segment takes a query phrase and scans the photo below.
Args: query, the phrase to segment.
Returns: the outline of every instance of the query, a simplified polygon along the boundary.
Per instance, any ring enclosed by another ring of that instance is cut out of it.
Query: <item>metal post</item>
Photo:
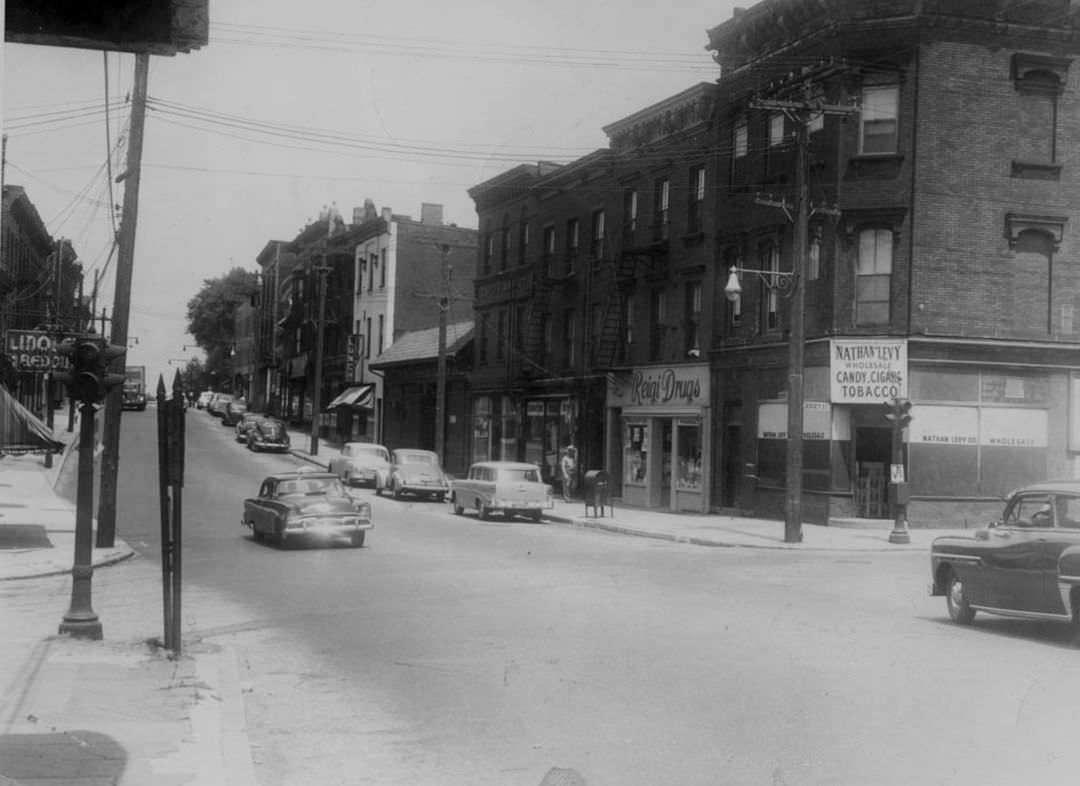
[[[794,233],[792,271],[793,275],[793,290],[790,304],[787,435],[785,528],[785,543],[798,543],[803,541],[802,520],[803,429],[804,423],[803,399],[804,395],[803,381],[805,314],[805,286],[804,277],[808,227],[807,128],[805,123],[795,123],[796,143],[797,214]]]
[[[100,640],[103,633],[101,624],[92,607],[93,543],[93,489],[94,425],[95,409],[93,403],[83,402],[80,412],[80,428],[74,562],[72,570],[72,590],[70,606],[59,627],[59,633],[81,638]]]
[[[325,322],[326,274],[329,269],[326,265],[326,254],[324,250],[323,257],[323,265],[317,268],[319,280],[319,297],[314,378],[314,383],[310,451],[311,456],[318,456],[319,442],[319,420],[321,405],[323,350]]]
[[[171,571],[173,555],[173,546],[171,534],[168,483],[168,432],[166,390],[163,378],[160,374],[156,390],[159,476],[159,505],[160,525],[164,646],[170,648],[170,633],[172,629],[172,592]]]
[[[45,373],[44,378],[46,417],[46,425],[51,432],[54,427],[53,386],[52,373]],[[45,455],[44,466],[47,468],[53,468],[53,456],[52,451],[47,451]]]
[[[438,348],[435,426],[435,451],[441,461],[445,463],[445,425],[447,374],[447,361],[446,354],[448,313],[450,301],[450,273],[449,260],[450,246],[443,244],[442,249],[442,295],[439,300]],[[500,342],[504,338],[499,336]]]
[[[890,487],[894,509],[894,526],[888,539],[891,544],[910,544],[910,537],[906,512],[908,495],[908,488],[903,455],[903,430],[905,426],[900,399],[896,399],[894,414],[895,418],[892,423],[892,466],[890,470]],[[894,474],[894,467],[899,467],[903,473],[903,478],[897,478]]]
[[[126,348],[129,316],[144,129],[145,123],[149,57],[148,53],[136,53],[135,58],[135,73],[129,134],[127,169],[121,176],[126,181],[123,201],[113,307],[111,342]],[[116,535],[116,504],[119,463],[120,422],[122,414],[122,388],[118,386],[106,396],[101,479],[101,496],[98,514],[97,546],[113,547]]]

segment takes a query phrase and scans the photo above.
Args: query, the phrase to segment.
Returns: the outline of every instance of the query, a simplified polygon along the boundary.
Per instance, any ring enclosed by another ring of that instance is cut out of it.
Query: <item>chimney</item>
[[[382,218],[384,222],[388,224],[392,223],[393,219],[392,207],[384,207],[382,210]]]
[[[425,225],[432,225],[441,226],[443,223],[443,205],[431,203],[422,203],[421,210],[421,223]]]
[[[372,199],[366,198],[364,201],[363,209],[364,215],[364,221],[375,220],[378,216],[378,212]]]

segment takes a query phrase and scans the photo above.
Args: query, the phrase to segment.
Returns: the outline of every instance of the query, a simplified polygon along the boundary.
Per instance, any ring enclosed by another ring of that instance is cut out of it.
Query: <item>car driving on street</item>
[[[1080,481],[1039,482],[1019,489],[1007,496],[1002,518],[975,532],[972,537],[950,536],[936,538],[931,545],[932,595],[944,596],[950,619],[959,624],[970,624],[978,611],[991,614],[1070,623],[1080,632]]]
[[[292,543],[304,541],[318,543],[345,542],[355,547],[364,546],[366,533],[373,528],[370,503],[352,499],[336,475],[323,472],[300,470],[270,475],[264,479],[256,496],[243,500],[242,524],[251,529],[254,540],[269,539],[284,547]]]

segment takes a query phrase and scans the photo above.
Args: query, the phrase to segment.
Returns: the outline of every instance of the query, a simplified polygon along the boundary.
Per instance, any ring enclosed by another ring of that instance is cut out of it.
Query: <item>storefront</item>
[[[607,395],[609,475],[623,501],[634,506],[707,513],[709,496],[707,458],[709,454],[709,372],[707,364],[641,367],[609,379]]]

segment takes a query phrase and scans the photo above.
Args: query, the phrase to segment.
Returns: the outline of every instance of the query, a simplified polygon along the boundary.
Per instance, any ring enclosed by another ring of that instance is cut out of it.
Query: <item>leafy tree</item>
[[[204,280],[201,290],[189,300],[187,308],[188,332],[207,355],[203,370],[205,380],[215,377],[220,380],[228,380],[230,354],[235,342],[235,313],[238,304],[251,298],[257,292],[257,275],[240,267],[235,267],[222,277]]]

